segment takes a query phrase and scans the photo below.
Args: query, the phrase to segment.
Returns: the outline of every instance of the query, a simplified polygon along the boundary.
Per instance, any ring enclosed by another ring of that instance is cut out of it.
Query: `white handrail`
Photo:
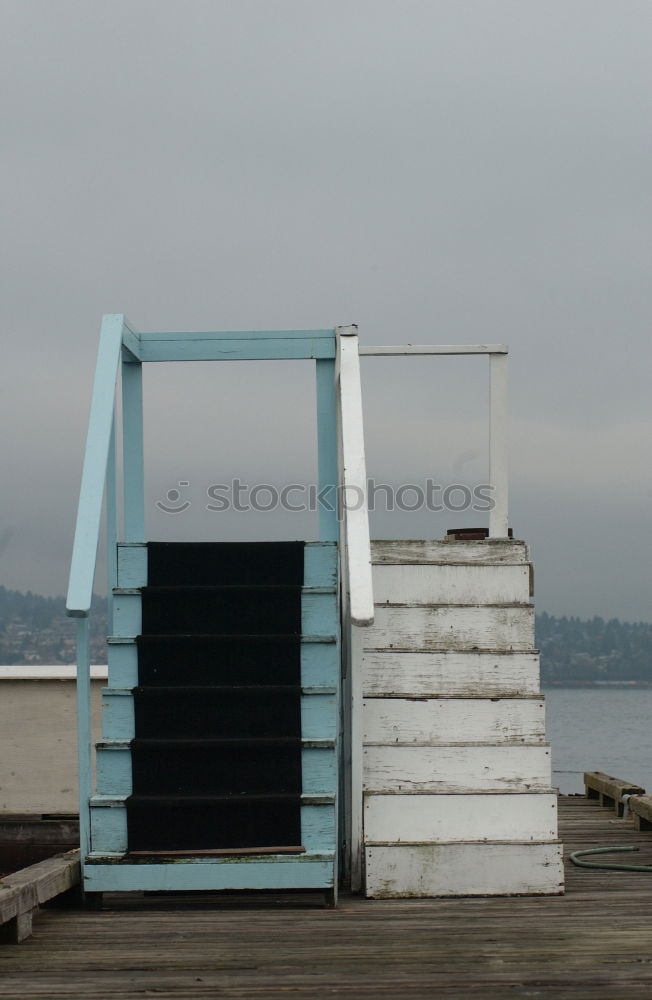
[[[502,344],[484,345],[416,345],[408,344],[398,346],[384,345],[360,347],[358,355],[383,357],[400,356],[449,355],[488,355],[490,367],[489,463],[489,484],[492,490],[493,506],[489,514],[489,538],[508,538],[508,426],[507,389],[507,363],[508,347]]]
[[[73,549],[67,600],[67,614],[74,617],[87,617],[90,609],[95,571],[107,465],[112,436],[117,375],[121,355],[124,319],[121,314],[110,314],[103,317],[92,397]]]
[[[491,345],[418,345],[409,344],[397,346],[360,346],[358,354],[366,356],[422,355],[470,355],[477,354],[504,355],[508,353],[508,346],[499,344]]]
[[[349,613],[352,625],[367,626],[374,622],[374,610],[367,494],[367,483],[357,331],[357,326],[337,327],[338,357],[338,383],[341,447],[341,472],[340,483],[342,490],[341,503],[344,522],[344,542],[349,598]]]

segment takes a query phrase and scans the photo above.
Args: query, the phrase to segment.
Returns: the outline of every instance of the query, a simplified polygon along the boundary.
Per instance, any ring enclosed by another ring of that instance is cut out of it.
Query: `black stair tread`
[[[166,806],[186,806],[225,803],[257,803],[284,802],[291,803],[300,800],[301,794],[297,792],[281,792],[275,793],[247,792],[212,794],[199,794],[187,795],[170,793],[165,795],[159,794],[150,795],[140,792],[130,795],[126,800],[127,804],[140,805]]]
[[[232,793],[212,795],[203,793],[184,796],[167,791],[156,795],[136,795],[126,800],[129,850],[190,850],[301,844],[301,798],[299,794],[285,794],[271,795],[259,792],[251,797]]]
[[[249,856],[279,854],[307,854],[307,850],[303,845],[284,846],[266,846],[242,848],[237,847],[191,850],[133,850],[126,853],[131,857],[175,857],[218,856]]]
[[[153,686],[138,687],[134,690],[135,732],[136,737],[209,737],[213,736],[241,738],[288,736],[301,737],[301,690],[299,685],[274,687],[240,686],[212,687],[186,685],[170,689]]]
[[[272,747],[291,746],[301,743],[301,737],[253,737],[249,738],[237,737],[182,737],[176,738],[160,737],[137,737],[130,741],[134,744],[148,746],[162,746],[183,744],[191,747],[208,746],[218,747],[223,746],[237,748],[237,747],[266,746]]]
[[[142,633],[169,633],[205,635],[209,633],[280,634],[301,634],[301,590],[300,586],[222,587],[188,587],[146,587],[142,589]]]
[[[188,796],[238,795],[243,792],[277,794],[300,794],[302,789],[301,757],[303,744],[298,740],[283,742],[260,739],[247,743],[243,741],[182,739],[162,741],[136,740],[131,745],[133,794]]]
[[[248,693],[259,694],[280,692],[281,693],[301,693],[301,684],[239,684],[189,685],[179,684],[177,685],[139,685],[132,689],[134,693],[146,693],[154,695],[163,694],[172,694],[184,692],[201,693],[213,692],[217,694],[234,693],[240,694]]]
[[[151,633],[141,634],[136,637],[138,644],[153,644],[160,641],[179,643],[221,643],[228,644],[236,641],[247,644],[258,644],[263,643],[272,645],[297,644],[298,638],[296,633],[198,633]]]
[[[223,634],[208,633],[200,635],[186,633],[141,635],[136,638],[138,657],[138,678],[141,685],[154,687],[171,685],[206,686],[234,684],[244,685],[262,683],[299,684],[301,675],[301,637],[299,633],[286,634],[232,635],[232,626]]]
[[[187,582],[234,583],[263,582],[302,584],[304,568],[304,541],[286,541],[282,542],[149,542],[147,546],[148,552],[148,579],[150,583]]]
[[[142,590],[143,594],[148,593],[155,594],[181,591],[185,593],[189,592],[198,592],[202,593],[213,592],[243,593],[248,592],[271,592],[275,593],[285,591],[293,594],[297,591],[303,589],[300,585],[290,584],[179,584],[173,584],[147,585],[137,589]],[[319,588],[323,589],[333,589],[331,588]]]

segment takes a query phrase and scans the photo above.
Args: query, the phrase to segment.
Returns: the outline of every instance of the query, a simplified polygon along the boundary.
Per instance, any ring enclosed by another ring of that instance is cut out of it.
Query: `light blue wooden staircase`
[[[67,608],[78,621],[78,729],[83,889],[90,904],[107,891],[282,889],[323,890],[330,905],[336,902],[341,863],[349,867],[347,825],[342,813],[342,790],[348,788],[344,767],[340,623],[351,624],[349,548],[340,541],[335,487],[345,480],[343,457],[337,458],[343,406],[337,404],[341,370],[335,366],[340,342],[357,338],[355,328],[311,331],[189,334],[137,333],[121,315],[103,320],[84,466]],[[182,579],[153,569],[161,545],[145,539],[141,372],[144,361],[312,359],[316,369],[319,493],[332,501],[320,510],[320,541],[302,544],[298,580],[275,577],[274,557],[263,551],[264,579],[242,571],[243,561],[261,562],[255,546],[236,553],[240,575],[223,576],[228,543],[178,544],[183,566]],[[91,744],[88,623],[103,498],[106,504],[109,593],[108,686],[103,693],[101,740]],[[123,512],[116,496],[115,385],[122,393]]]

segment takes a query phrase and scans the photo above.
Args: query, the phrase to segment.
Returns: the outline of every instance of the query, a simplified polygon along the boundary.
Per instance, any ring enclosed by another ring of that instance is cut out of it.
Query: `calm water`
[[[548,689],[544,691],[546,699],[546,737],[552,743],[553,783],[564,794],[583,792],[582,774],[586,770],[602,770],[614,776],[640,784],[652,794],[652,689]]]

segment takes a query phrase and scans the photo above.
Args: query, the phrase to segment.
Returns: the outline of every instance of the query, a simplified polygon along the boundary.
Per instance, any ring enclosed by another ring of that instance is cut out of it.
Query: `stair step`
[[[301,844],[301,801],[299,795],[281,794],[276,795],[261,794],[248,796],[159,797],[133,795],[127,801],[127,819],[129,851],[182,851],[258,847],[267,847],[275,845]]]
[[[316,890],[332,892],[335,879],[335,851],[322,848],[311,849],[306,846],[306,852],[285,854],[281,852],[241,854],[239,849],[220,855],[197,852],[166,852],[172,855],[168,862],[164,855],[157,856],[150,853],[138,855],[102,850],[93,851],[86,859],[85,884],[87,891],[228,891],[248,889],[261,891]]]
[[[301,671],[300,637],[296,635],[226,635],[186,635],[143,635],[138,637],[138,672],[140,685],[203,684],[253,684],[273,681],[280,684],[299,683]]]
[[[176,740],[154,739],[143,740],[142,744],[157,744],[161,743],[182,744],[226,744],[235,746],[249,744],[255,741],[235,739],[220,740],[219,738],[201,739],[192,739],[185,738]],[[130,750],[134,740],[126,739],[113,739],[107,738],[96,741],[96,749],[107,750]],[[304,748],[331,750],[335,748],[337,742],[332,738],[315,739],[302,737],[299,741]],[[286,739],[282,738],[265,738],[255,742],[262,744],[280,744],[284,742],[290,743],[294,742],[294,738]]]
[[[148,581],[149,585],[184,584],[196,585],[237,584],[289,584],[302,586],[304,577],[304,542],[230,542],[208,543],[150,542],[147,547]]]
[[[155,737],[164,734],[168,738],[209,736],[219,733],[221,737],[271,737],[279,735],[301,737],[301,689],[299,685],[261,685],[257,686],[207,686],[138,687],[134,689],[135,731],[138,737]]]
[[[371,542],[372,565],[403,564],[447,564],[456,563],[486,565],[515,564],[526,563],[529,557],[527,547],[522,540],[490,539],[475,541],[458,541],[409,539],[410,540],[379,540]]]
[[[301,586],[280,586],[214,587],[171,586],[161,587],[146,587],[142,589],[142,633],[147,634],[249,634],[301,634]]]
[[[401,844],[367,847],[365,853],[366,895],[375,898],[446,896],[477,896],[559,894],[564,891],[562,845],[555,839],[533,840],[508,843],[488,840],[473,842],[408,845]]]
[[[135,793],[190,795],[194,794],[227,795],[247,793],[262,794],[266,791],[276,794],[300,794],[302,789],[301,742],[299,738],[293,738],[249,740],[236,739],[192,740],[134,740],[131,745],[133,789]]]

